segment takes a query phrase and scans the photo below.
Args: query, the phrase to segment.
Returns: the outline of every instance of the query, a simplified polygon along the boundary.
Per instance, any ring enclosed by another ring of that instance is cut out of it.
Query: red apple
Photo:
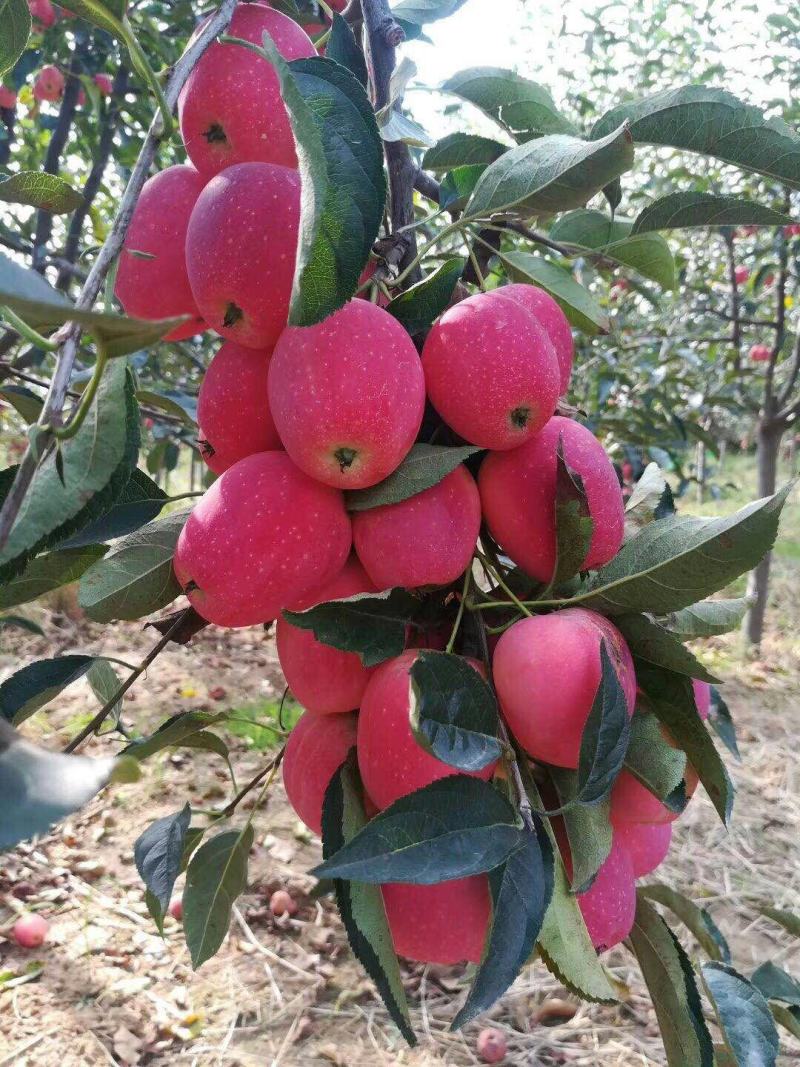
[[[35,23],[38,23],[40,28],[49,28],[55,21],[56,17],[54,9],[50,0],[28,0],[28,7],[32,18]]]
[[[486,1028],[479,1033],[476,1043],[476,1051],[483,1062],[491,1064],[500,1063],[504,1060],[507,1053],[507,1041],[505,1035],[499,1030],[495,1028]]]
[[[513,283],[502,287],[501,294],[512,298],[528,309],[539,321],[550,339],[558,359],[560,374],[560,392],[563,396],[568,391],[574,356],[574,340],[569,322],[558,303],[544,290],[533,285]]]
[[[12,936],[15,942],[22,948],[31,949],[40,947],[44,942],[48,934],[49,924],[43,916],[35,913],[30,913],[21,916],[15,923],[12,930]]]
[[[768,362],[771,357],[771,349],[765,344],[759,344],[761,343],[752,345],[749,354],[751,360],[757,362]]]
[[[296,914],[298,910],[298,905],[289,893],[285,890],[276,890],[272,895],[269,902],[270,911],[275,916],[281,916],[285,915],[292,916]]]
[[[300,819],[316,834],[321,834],[321,820],[324,796],[332,777],[347,757],[349,751],[356,743],[356,716],[352,714],[330,715],[317,715],[307,712],[298,720],[289,737],[282,764],[283,782],[289,802]]]
[[[33,93],[35,100],[53,102],[58,101],[64,93],[65,79],[63,74],[55,65],[47,65],[41,69],[34,80]]]
[[[7,86],[0,85],[0,109],[15,109],[17,102],[17,93],[6,87]]]
[[[620,821],[614,821],[612,816],[614,839],[629,853],[634,877],[638,879],[648,875],[657,869],[667,856],[672,836],[672,823],[647,823]]]
[[[102,96],[110,96],[113,90],[113,81],[110,75],[103,73],[99,73],[94,76],[93,81],[100,91]]]
[[[388,883],[381,886],[387,916],[395,950],[399,956],[420,962],[450,965],[464,961],[480,962],[489,921],[490,907],[487,876],[479,875],[431,885]]]

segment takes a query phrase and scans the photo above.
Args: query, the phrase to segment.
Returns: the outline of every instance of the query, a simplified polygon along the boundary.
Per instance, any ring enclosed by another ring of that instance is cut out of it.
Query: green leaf
[[[481,176],[486,168],[482,165],[466,165],[456,167],[446,173],[441,180],[439,195],[440,207],[451,212],[461,212],[472,194]]]
[[[116,542],[106,555],[83,574],[79,586],[79,603],[93,621],[135,620],[161,609],[181,594],[181,589],[173,573],[172,562],[177,541],[189,513],[187,508],[156,520]]]
[[[347,69],[326,58],[309,58],[286,63],[266,33],[263,42],[264,53],[278,74],[281,90],[295,138],[302,182],[300,238],[289,317],[290,325],[310,327],[343,306],[355,291],[380,226],[386,193],[382,143],[373,110],[363,86]]]
[[[135,395],[143,406],[159,408],[166,413],[181,419],[186,426],[194,428],[197,422],[197,398],[180,392],[162,393],[140,388]]]
[[[95,657],[86,655],[66,655],[47,659],[34,661],[9,676],[0,686],[0,717],[15,725],[24,721],[55,697],[65,688],[85,675],[95,661]]]
[[[751,981],[767,1000],[776,1000],[781,1001],[791,1006],[800,1008],[800,983],[787,972],[770,961],[761,965],[751,976]]]
[[[471,218],[483,218],[499,213],[510,213],[527,217],[535,213],[563,211],[583,205],[609,182],[631,168],[633,161],[633,142],[628,124],[623,124],[605,139],[591,142],[565,135],[549,135],[511,149],[488,167],[479,180],[464,213]]]
[[[162,917],[167,912],[175,882],[180,872],[185,840],[192,815],[188,801],[180,811],[156,820],[139,836],[134,845],[134,858],[137,870],[148,891],[153,897],[159,908]]]
[[[631,615],[615,616],[615,624],[622,633],[632,653],[642,660],[709,683],[715,683],[719,681],[676,636],[646,615]]]
[[[123,749],[123,753],[132,757],[141,762],[167,747],[190,746],[192,737],[208,726],[225,719],[225,715],[196,712],[185,712],[170,717],[153,733],[130,743]]]
[[[429,275],[390,301],[386,309],[391,314],[401,323],[408,333],[413,335],[430,327],[434,321],[448,306],[464,268],[465,260],[456,257],[447,260],[441,264]]]
[[[667,146],[711,156],[749,171],[768,176],[795,188],[800,188],[800,140],[789,126],[778,118],[766,119],[760,109],[743,103],[727,91],[700,85],[692,85],[665,90],[643,99],[622,104],[602,116],[592,130],[591,139],[603,138],[623,121],[629,121],[634,140],[639,143]]]
[[[424,749],[443,762],[462,771],[475,772],[484,768],[501,757],[502,747],[497,736],[499,718],[496,698],[490,686],[464,657],[442,652],[423,650],[411,666],[411,702],[410,723],[415,739]]]
[[[392,15],[418,25],[422,25],[449,17],[464,4],[467,0],[401,0],[392,9]]]
[[[463,463],[470,456],[482,450],[473,446],[446,447],[421,443],[415,444],[397,469],[383,481],[369,488],[349,491],[345,494],[348,510],[358,512],[382,506],[395,504],[412,497],[434,486]]]
[[[338,12],[333,11],[331,30],[325,49],[326,58],[338,63],[350,71],[363,87],[367,88],[368,80],[368,74],[364,54],[358,45],[352,30],[347,22]]]
[[[477,135],[457,132],[448,135],[432,146],[425,154],[422,160],[421,167],[426,170],[443,171],[466,165],[488,165],[501,156],[509,146],[488,138]]]
[[[570,322],[574,327],[589,335],[606,334],[610,329],[609,319],[590,293],[574,279],[570,273],[536,253],[513,251],[497,254],[512,280],[536,285],[544,289],[555,299]]]
[[[0,716],[0,794],[3,798],[3,817],[0,821],[0,849],[7,849],[36,835],[46,833],[54,823],[75,811],[89,801],[111,778],[117,761],[112,758],[95,759],[49,752],[26,741]]]
[[[411,1047],[417,1043],[410,1023],[408,1006],[399,965],[393,945],[380,889],[374,885],[337,879],[334,884],[337,903],[353,953],[373,980],[391,1017]],[[323,858],[327,859],[334,855],[367,824],[355,767],[348,761],[342,765],[332,778],[325,793],[322,815]]]
[[[688,640],[724,634],[737,629],[748,609],[750,602],[748,597],[728,600],[713,600],[703,601],[667,615],[659,619],[659,623],[682,640]]]
[[[0,201],[24,205],[47,211],[53,214],[67,214],[80,207],[83,202],[83,197],[65,181],[57,176],[37,171],[19,171],[9,177],[0,179]]]
[[[549,766],[547,770],[561,804],[565,809],[563,819],[569,843],[573,867],[571,884],[573,893],[583,893],[590,888],[599,869],[608,857],[612,844],[612,830],[610,822],[610,801],[608,797],[593,805],[570,805],[569,801],[579,793],[578,775],[575,771]]]
[[[800,939],[800,916],[788,910],[775,908],[773,905],[761,904],[756,906],[759,913],[775,922],[788,932],[794,936]]]
[[[4,74],[14,66],[24,50],[31,32],[32,22],[27,0],[0,0],[0,76]]]
[[[636,234],[659,230],[681,229],[707,227],[752,225],[761,226],[781,226],[793,222],[789,216],[751,200],[691,191],[672,193],[651,203],[639,214],[634,223],[632,232]]]
[[[68,6],[70,11],[89,22],[119,38],[121,37],[120,30],[120,23],[125,15],[128,0],[72,0]]]
[[[87,526],[89,522],[105,512],[117,499],[135,467],[139,444],[139,425],[131,378],[127,377],[124,361],[116,360],[108,364],[86,419],[74,437],[65,442],[61,450],[63,479],[59,472],[53,450],[49,453],[37,469],[5,546],[0,552],[0,580],[19,572],[30,557],[57,544]]]
[[[559,113],[548,90],[539,84],[524,78],[512,71],[500,68],[478,67],[459,72],[443,83],[441,90],[452,93],[473,104],[510,133],[517,142],[526,142],[546,134],[575,134],[575,126]]]
[[[671,810],[680,813],[685,807],[688,801],[684,784],[687,765],[686,755],[682,750],[671,745],[664,736],[659,720],[653,713],[637,709],[631,722],[631,738],[624,766],[638,781]]]
[[[708,722],[726,747],[737,760],[741,760],[733,719],[727,704],[717,688],[712,685],[709,715]]]
[[[192,857],[187,870],[186,885],[183,896],[183,922],[186,941],[195,971],[218,951],[228,931],[232,908],[236,899],[246,889],[248,858],[254,835],[252,826],[249,822],[241,831],[225,831],[202,845]]]
[[[553,848],[541,822],[537,820],[535,830],[524,830],[524,842],[502,865],[488,874],[493,908],[492,922],[481,961],[465,1002],[452,1022],[451,1030],[459,1029],[497,1001],[512,984],[530,957],[542,928],[544,917],[552,897],[554,877],[554,859]]]
[[[702,975],[727,1046],[738,1063],[752,1067],[774,1067],[779,1050],[779,1038],[769,1006],[757,988],[729,965],[717,961],[703,965]]]
[[[524,841],[517,814],[501,793],[482,780],[462,775],[451,775],[402,797],[376,816],[333,856],[311,872],[318,878],[345,878],[367,883],[400,882],[427,885],[488,871],[502,863]]]
[[[43,407],[43,401],[37,394],[23,386],[4,384],[0,389],[0,396],[14,407],[18,414],[29,424],[36,422]],[[3,313],[0,309],[0,318]]]
[[[57,550],[30,560],[20,574],[0,586],[0,610],[9,608],[35,600],[47,593],[78,579],[86,569],[103,556],[106,550],[104,545],[88,545],[82,548]]]
[[[31,620],[21,616],[10,615],[0,617],[0,633],[3,629],[10,628],[17,628],[22,629],[39,636],[45,636],[42,628],[36,623]]]
[[[82,547],[86,545],[113,540],[140,528],[159,514],[167,500],[167,495],[147,474],[137,468],[130,473],[130,478],[114,502],[95,519],[60,544],[64,548]]]
[[[29,325],[38,330],[47,330],[71,321],[80,323],[97,340],[103,343],[108,357],[117,357],[148,347],[185,320],[185,316],[160,320],[145,320],[78,309],[48,283],[40,274],[19,265],[4,254],[0,252],[0,305],[8,305]]]
[[[630,935],[630,945],[637,958],[656,1012],[669,1067],[713,1067],[713,1046],[703,1015],[701,1002],[693,970],[684,950],[662,918],[639,890],[634,925]]]
[[[630,221],[612,218],[601,211],[582,209],[561,216],[550,229],[549,235],[554,241],[574,246],[578,249],[594,251],[606,258],[630,267],[668,290],[674,289],[676,284],[676,270],[674,258],[666,241],[657,234],[633,234],[633,225]]]
[[[317,640],[338,649],[357,653],[367,668],[399,655],[404,650],[407,626],[418,617],[422,609],[422,602],[404,589],[397,588],[378,594],[360,594],[353,597],[321,604],[302,612],[284,611],[283,616],[294,625],[313,632]]]
[[[800,1040],[800,1009],[796,1008],[788,1008],[778,1003],[771,1003],[770,1008],[773,1018],[798,1040]]]
[[[646,885],[639,890],[642,896],[654,901],[669,909],[689,930],[709,957],[713,960],[729,962],[731,957],[729,947],[726,940],[707,910],[699,907],[690,899],[671,887],[660,885]]]
[[[732,811],[734,796],[734,786],[706,728],[697,713],[691,680],[680,674],[634,659],[637,681],[651,708],[669,732],[676,745],[682,749],[699,776],[721,819],[727,826]]]
[[[557,452],[555,510],[556,564],[552,585],[556,587],[574,576],[580,571],[589,549],[593,531],[593,525],[582,477],[567,464],[563,449],[563,438],[559,436]]]
[[[646,526],[625,543],[615,559],[596,573],[589,586],[590,596],[582,598],[586,606],[610,615],[647,611],[658,615],[681,609],[723,588],[739,576],[755,567],[775,542],[781,510],[792,485],[788,485],[773,496],[753,502],[731,516],[711,519],[671,516]]]
[[[675,511],[671,488],[658,464],[651,462],[647,466],[635,486],[625,506],[625,523],[626,539],[634,535],[635,531],[653,521],[661,519]]]

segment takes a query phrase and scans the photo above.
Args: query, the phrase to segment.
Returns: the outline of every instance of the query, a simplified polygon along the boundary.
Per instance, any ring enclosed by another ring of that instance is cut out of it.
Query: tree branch
[[[737,372],[741,370],[741,347],[742,339],[738,285],[736,278],[736,265],[733,234],[723,231],[723,239],[726,245],[730,291],[730,319],[732,326],[730,342],[734,350],[734,365]]]
[[[0,108],[0,122],[5,128],[4,134],[0,142],[0,166],[5,167],[10,159],[16,115],[16,108]]]
[[[119,254],[138,199],[161,140],[163,126],[160,112],[156,112],[121,200],[110,232],[92,267],[76,302],[78,309],[87,310],[94,304],[113,262]],[[165,97],[170,108],[174,108],[181,90],[197,62],[216,36],[228,26],[237,0],[222,0],[219,9],[209,20],[176,63],[165,90]],[[62,340],[53,377],[39,421],[40,425],[59,425],[82,331],[78,324],[70,323],[60,331]],[[4,547],[36,469],[37,461],[29,447],[20,465],[17,474],[0,511],[0,551]]]

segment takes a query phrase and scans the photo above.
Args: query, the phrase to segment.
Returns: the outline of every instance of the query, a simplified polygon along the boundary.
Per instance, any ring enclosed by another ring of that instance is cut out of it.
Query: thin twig
[[[162,124],[161,114],[157,111],[119,205],[111,230],[92,267],[75,305],[84,311],[91,308],[100,292],[110,269],[121,250],[135,207],[160,143]],[[63,339],[53,377],[39,420],[41,426],[60,424],[82,330],[79,324],[69,323],[59,332]],[[219,8],[176,63],[164,93],[170,108],[174,108],[181,90],[198,60],[217,35],[226,28],[232,16],[236,0],[222,0]],[[32,450],[28,448],[0,512],[0,551],[5,545],[38,465]]]
[[[227,806],[222,811],[221,817],[226,818],[231,816],[241,801],[267,777],[267,775],[279,766],[283,758],[285,751],[285,744],[270,762],[263,768],[247,783],[240,790]]]

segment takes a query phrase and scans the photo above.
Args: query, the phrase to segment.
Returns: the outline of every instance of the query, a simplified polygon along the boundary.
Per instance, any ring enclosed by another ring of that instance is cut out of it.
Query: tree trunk
[[[746,648],[758,648],[762,641],[767,604],[771,558],[769,552],[757,567],[749,574],[747,594],[752,600],[752,604],[743,621],[742,632]],[[759,498],[769,496],[775,492],[777,480],[777,470],[783,426],[761,422],[758,427],[756,439],[757,484]]]

